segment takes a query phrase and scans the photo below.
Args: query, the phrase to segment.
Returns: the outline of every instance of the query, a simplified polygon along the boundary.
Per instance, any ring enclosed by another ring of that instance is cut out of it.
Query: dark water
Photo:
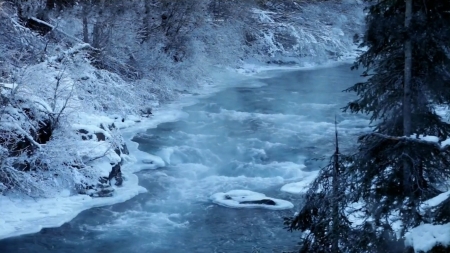
[[[84,211],[73,220],[58,228],[45,229],[39,233],[12,238],[0,241],[0,253],[25,252],[45,253],[50,252],[109,252],[113,253],[146,252],[280,252],[295,251],[300,233],[290,233],[283,229],[282,216],[292,215],[301,203],[299,196],[281,192],[280,187],[286,183],[300,181],[311,172],[318,169],[323,164],[312,159],[332,154],[333,149],[334,119],[336,114],[339,123],[338,128],[344,148],[350,148],[357,134],[367,128],[368,121],[358,116],[341,113],[339,109],[354,96],[340,91],[360,80],[358,73],[350,71],[350,66],[344,65],[338,67],[304,71],[272,71],[264,77],[247,78],[230,83],[231,87],[199,100],[196,104],[182,109],[189,115],[176,122],[164,123],[139,135],[140,149],[161,157],[167,162],[167,167],[152,171],[143,171],[139,173],[140,184],[148,189],[148,193],[142,194],[124,203]],[[219,206],[210,202],[209,197],[212,193],[229,191],[235,189],[245,189],[260,192],[272,197],[288,200],[295,204],[294,210],[276,211],[257,209],[232,209]]]

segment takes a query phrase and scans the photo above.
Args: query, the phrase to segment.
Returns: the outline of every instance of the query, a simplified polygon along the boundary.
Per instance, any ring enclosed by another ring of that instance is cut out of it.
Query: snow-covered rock
[[[227,207],[234,208],[260,208],[274,210],[283,210],[293,208],[294,206],[291,202],[284,200],[273,198],[267,197],[263,194],[247,190],[233,190],[226,192],[221,192],[213,194],[210,198],[214,203]]]

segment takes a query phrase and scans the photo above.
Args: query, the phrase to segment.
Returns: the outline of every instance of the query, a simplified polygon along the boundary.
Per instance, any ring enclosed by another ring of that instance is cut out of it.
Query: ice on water
[[[210,197],[213,202],[219,205],[232,208],[260,208],[272,210],[281,210],[290,209],[295,206],[290,202],[285,200],[273,198],[268,197],[264,194],[247,190],[230,190],[232,191],[215,193]],[[248,202],[263,201],[268,200],[276,205],[267,204],[243,203],[244,202]]]
[[[318,174],[317,171],[314,171],[309,173],[310,174],[305,177],[301,180],[302,181],[287,184],[281,187],[281,191],[293,194],[304,194],[309,190],[310,184],[314,181]]]

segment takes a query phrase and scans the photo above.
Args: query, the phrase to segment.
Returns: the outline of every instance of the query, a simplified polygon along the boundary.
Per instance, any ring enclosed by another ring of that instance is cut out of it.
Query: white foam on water
[[[209,198],[212,192],[220,192],[227,191],[231,189],[242,189],[265,190],[271,187],[278,186],[285,183],[285,179],[279,176],[269,177],[258,177],[236,176],[232,177],[215,175],[203,177],[198,177],[198,175],[209,169],[203,165],[199,164],[189,164],[186,169],[193,171],[192,173],[185,171],[176,177],[164,175],[157,175],[153,173],[142,175],[143,180],[154,180],[154,176],[158,176],[158,180],[159,184],[169,186],[165,190],[164,194],[159,197],[148,202],[148,206],[166,206],[175,205],[180,206],[189,205],[193,203],[209,203]],[[184,164],[180,164],[176,169],[183,169]]]
[[[283,192],[285,192],[293,194],[304,194],[308,191],[310,186],[314,181],[318,175],[318,171],[312,171],[305,177],[300,180],[302,181],[287,184],[282,186],[280,190]]]
[[[290,162],[282,162],[275,161],[265,164],[260,164],[251,162],[249,163],[240,163],[234,171],[235,174],[250,177],[269,177],[267,178],[276,177],[281,177],[285,179],[289,179],[300,178],[304,177],[308,172],[301,170],[307,167],[303,164],[301,164]]]
[[[299,107],[303,109],[303,108],[315,110],[319,110],[332,109],[336,107],[338,105],[336,104],[329,104],[311,103],[301,103],[303,104],[298,104]]]
[[[195,180],[200,178],[202,174],[206,174],[210,171],[210,167],[203,165],[205,164],[193,163],[185,163],[175,166],[175,168],[183,178]]]
[[[182,229],[188,227],[189,223],[175,221],[181,215],[177,213],[148,212],[128,210],[128,211],[113,214],[114,218],[112,222],[95,225],[96,226],[88,225],[83,226],[91,231],[104,232],[99,234],[99,237],[109,237],[111,236],[110,232],[113,231],[117,233],[125,230],[134,235],[139,237],[142,234],[149,233],[166,233],[171,229]]]

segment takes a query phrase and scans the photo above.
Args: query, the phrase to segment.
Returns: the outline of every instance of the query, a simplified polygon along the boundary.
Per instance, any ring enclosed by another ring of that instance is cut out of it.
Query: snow
[[[450,197],[450,191],[449,191],[442,193],[426,201],[421,205],[420,210],[423,212],[428,209],[431,208],[438,206],[441,203]]]
[[[316,64],[304,62],[300,65],[286,65],[286,66],[274,64],[262,64],[248,63],[243,63],[239,68],[233,69],[237,73],[248,76],[253,76],[262,72],[273,71],[292,71],[303,70],[305,71],[310,70],[314,70],[327,68],[334,67],[353,62],[355,58],[359,55],[359,53],[350,54],[342,59],[337,61],[331,60],[325,63]]]
[[[62,196],[54,198],[42,199],[11,199],[5,196],[0,196],[0,239],[32,233],[38,232],[43,228],[54,227],[58,227],[71,220],[77,216],[82,211],[95,207],[108,205],[123,202],[141,193],[146,192],[146,189],[138,185],[138,179],[136,175],[128,173],[124,168],[125,179],[124,184],[119,190],[117,187],[113,197],[105,198],[93,198],[86,195],[63,196],[66,194],[61,194]]]
[[[214,203],[227,207],[234,208],[260,208],[272,210],[281,210],[290,209],[294,207],[294,206],[291,202],[284,200],[267,197],[263,194],[247,190],[233,190],[226,192],[221,192],[213,194],[210,198]],[[247,201],[257,201],[262,200],[271,200],[275,202],[275,205],[259,204],[243,204],[240,202]]]
[[[139,194],[148,191],[143,187],[139,185],[138,178],[134,173],[146,169],[156,169],[165,166],[164,161],[159,157],[138,150],[138,143],[132,142],[132,137],[137,133],[149,128],[153,128],[164,122],[175,121],[184,115],[168,106],[151,118],[141,119],[135,116],[127,116],[123,123],[121,118],[96,115],[79,112],[76,116],[78,124],[72,126],[76,129],[83,129],[93,132],[106,131],[99,128],[99,124],[110,124],[114,123],[117,127],[124,128],[122,134],[125,139],[130,155],[122,155],[126,162],[122,168],[124,181],[121,187],[112,186],[115,190],[112,197],[106,197],[94,198],[87,195],[70,195],[69,190],[64,190],[56,198],[40,198],[36,199],[12,198],[5,196],[0,196],[0,239],[38,232],[43,228],[58,227],[73,219],[82,211],[96,207],[120,203],[128,200]],[[110,143],[94,141],[81,141],[80,152],[86,152],[91,151],[90,156],[95,156],[105,151]],[[94,170],[102,174],[108,174],[111,169],[111,160],[121,159],[111,150],[110,157],[102,158],[93,162]]]
[[[446,139],[447,140],[440,141],[439,137],[436,136],[426,135],[427,136],[421,135],[418,136],[414,134],[409,137],[412,138],[416,139],[416,138],[421,140],[430,142],[440,144],[441,149],[442,148],[444,148],[449,145],[450,145],[450,138]]]
[[[0,82],[0,87],[5,88],[12,90],[16,89],[18,86],[18,84],[16,83],[4,83]]]
[[[347,216],[349,221],[352,223],[352,227],[357,227],[363,225],[366,220],[366,216],[363,209],[364,205],[362,202],[353,202],[355,203],[351,203],[347,208],[346,206],[345,212]]]
[[[290,183],[285,185],[281,187],[281,191],[293,194],[305,194],[309,189],[309,187],[313,182],[317,176],[319,172],[311,172],[311,174],[302,179],[300,182]]]
[[[427,252],[431,250],[435,246],[439,245],[446,246],[450,246],[450,223],[446,223],[448,224],[441,225],[423,224],[419,226],[414,228],[405,235],[405,245],[408,246],[413,247],[416,253],[421,252]]]

